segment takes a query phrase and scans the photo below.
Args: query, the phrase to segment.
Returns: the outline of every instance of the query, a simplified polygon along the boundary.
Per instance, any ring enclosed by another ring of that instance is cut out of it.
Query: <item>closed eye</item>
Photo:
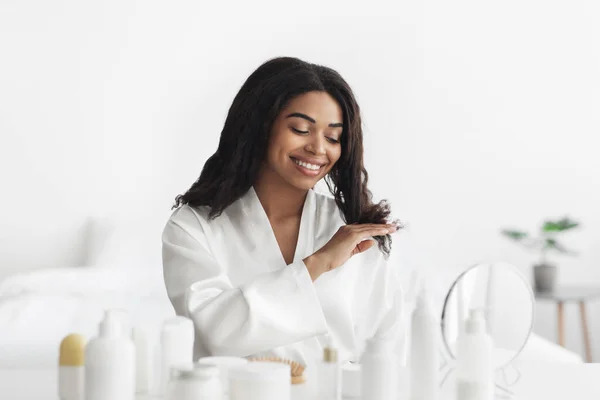
[[[310,132],[308,131],[302,131],[292,127],[291,129],[295,132],[301,134],[306,134]]]
[[[335,138],[328,137],[327,139],[330,143],[335,144],[339,143],[339,140],[333,139]]]

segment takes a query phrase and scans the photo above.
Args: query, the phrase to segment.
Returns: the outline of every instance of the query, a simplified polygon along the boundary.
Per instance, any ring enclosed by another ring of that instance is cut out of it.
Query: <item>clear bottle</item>
[[[122,327],[118,317],[111,310],[107,310],[99,328],[99,335],[87,344],[85,352],[85,400],[133,400],[135,396],[135,347],[130,337],[122,334]]]
[[[457,346],[456,391],[456,400],[493,400],[495,387],[494,384],[494,372],[492,360],[493,343],[491,338],[487,332],[484,311],[472,309],[466,321],[463,333],[459,336]]]
[[[417,298],[415,309],[412,314],[411,329],[410,355],[409,359],[410,391],[410,400],[435,400],[438,398],[439,370],[440,361],[438,349],[439,341],[438,333],[440,328],[438,319],[436,317],[427,291],[424,287]]]
[[[362,399],[377,400],[390,400],[396,398],[396,389],[397,361],[394,352],[394,348],[395,342],[375,339],[368,340],[361,360],[361,373],[362,381],[361,385]]]
[[[328,338],[328,341],[323,350],[323,360],[318,365],[318,375],[317,379],[318,383],[318,400],[342,400],[342,373],[341,364],[338,355],[338,350],[333,346],[331,338]]]

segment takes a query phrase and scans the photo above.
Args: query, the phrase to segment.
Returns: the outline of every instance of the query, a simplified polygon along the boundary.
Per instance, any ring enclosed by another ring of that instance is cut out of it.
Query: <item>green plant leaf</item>
[[[565,254],[576,255],[576,253],[567,249],[556,240],[557,239],[551,238],[546,238],[545,243],[545,247],[549,249],[553,249]]]
[[[560,232],[572,229],[577,227],[581,224],[567,217],[565,217],[556,221],[548,220],[544,222],[542,229],[545,232]]]
[[[510,230],[504,229],[506,230],[502,230],[502,234],[507,237],[514,240],[519,241],[523,240],[524,239],[529,237],[528,233],[521,231],[514,230]]]

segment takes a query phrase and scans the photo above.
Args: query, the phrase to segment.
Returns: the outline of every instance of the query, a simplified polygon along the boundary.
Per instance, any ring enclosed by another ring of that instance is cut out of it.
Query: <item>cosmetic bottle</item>
[[[417,298],[415,308],[412,314],[411,323],[409,367],[409,374],[410,400],[436,400],[438,396],[439,374],[439,367],[440,363],[438,350],[439,340],[438,332],[440,328],[431,303],[427,290],[423,287]]]
[[[342,375],[341,364],[338,355],[338,350],[334,347],[332,338],[328,337],[327,342],[323,350],[323,358],[319,364],[318,362],[318,375],[317,379],[318,385],[318,400],[342,400]]]
[[[192,320],[182,316],[177,316],[166,320],[163,324],[160,337],[160,380],[159,395],[164,396],[171,374],[171,369],[174,367],[182,368],[187,366],[191,368],[193,365],[193,356],[194,338],[195,332]]]
[[[458,338],[457,349],[456,388],[456,400],[494,400],[494,373],[492,361],[493,342],[487,332],[486,326],[485,315],[482,310],[470,310],[469,316],[465,322],[464,329]]]
[[[361,397],[361,369],[360,364],[356,363],[347,363],[341,366],[342,372],[342,395],[343,399],[352,399],[359,400]]]
[[[84,390],[85,368],[84,363],[85,345],[86,345],[84,337],[78,334],[70,334],[63,339],[60,346],[58,376],[58,384],[59,398],[62,400],[84,400]]]
[[[117,315],[110,310],[106,310],[103,320],[100,324],[98,337],[92,339],[87,345],[85,351],[85,400],[133,400],[135,396],[135,348],[131,338],[122,334],[122,326]]]
[[[396,391],[397,361],[394,355],[394,348],[395,342],[375,339],[369,339],[366,344],[365,350],[361,359],[361,383],[362,399],[377,400],[388,400],[396,398]]]
[[[151,357],[148,339],[144,330],[139,327],[134,327],[132,331],[132,338],[135,348],[135,354],[136,364],[135,368],[136,372],[136,394],[145,394],[149,393],[149,386],[151,378]]]

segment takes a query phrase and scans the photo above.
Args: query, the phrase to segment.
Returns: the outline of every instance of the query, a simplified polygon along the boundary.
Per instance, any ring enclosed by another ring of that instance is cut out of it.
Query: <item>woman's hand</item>
[[[329,271],[338,267],[345,263],[350,257],[363,252],[373,246],[376,242],[369,239],[374,236],[381,236],[395,232],[397,228],[395,224],[351,224],[342,226],[330,240],[323,247],[313,254],[303,260],[313,281],[317,279],[322,273]]]

